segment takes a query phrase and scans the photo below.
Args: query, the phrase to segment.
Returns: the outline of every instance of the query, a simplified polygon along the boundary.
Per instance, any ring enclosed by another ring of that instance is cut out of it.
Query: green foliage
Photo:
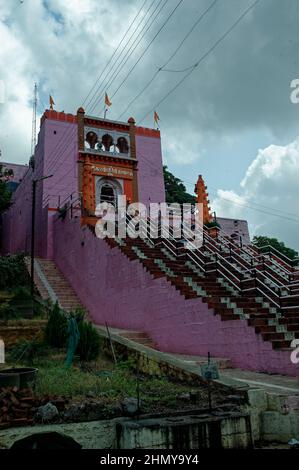
[[[12,169],[3,168],[3,164],[0,164],[0,180],[6,180],[10,178],[10,177],[14,175],[14,173]]]
[[[64,206],[58,209],[58,218],[62,220],[64,220],[66,217],[68,209],[67,205],[64,205]]]
[[[69,316],[75,318],[78,324],[82,321],[85,320],[86,315],[86,311],[80,306],[79,306],[73,310],[74,311],[69,312]]]
[[[8,210],[11,205],[11,198],[12,194],[7,185],[7,181],[12,175],[13,177],[13,171],[9,169],[3,169],[3,165],[0,164],[0,214]]]
[[[78,323],[78,327],[80,335],[79,343],[76,351],[79,356],[81,361],[93,361],[97,359],[100,353],[101,341],[100,337],[96,329],[90,322],[86,321],[81,321]]]
[[[298,252],[293,249],[288,247],[282,242],[275,238],[271,238],[264,236],[255,236],[253,239],[252,243],[258,247],[262,247],[270,245],[270,246],[274,248],[281,253],[291,259],[296,259],[294,258],[298,257]]]
[[[11,192],[8,188],[7,183],[4,181],[0,180],[0,214],[8,210],[11,205],[11,198],[12,194]]]
[[[0,307],[0,321],[6,321],[18,319],[20,318],[20,314],[17,308],[16,308],[12,305],[11,305],[9,301],[6,302],[1,304]]]
[[[164,182],[165,186],[166,200],[167,203],[180,203],[178,204],[188,203],[192,204],[196,203],[196,197],[191,195],[186,192],[186,188],[180,179],[176,177],[168,170],[167,166],[163,166]]]
[[[218,222],[212,221],[207,223],[206,222],[205,227],[209,228],[213,228],[216,227],[221,228],[221,226]]]
[[[32,300],[30,291],[26,287],[20,286],[13,290],[13,294],[11,302],[13,303],[17,302],[17,303],[21,302],[25,302],[24,303],[29,301],[31,302]]]
[[[81,361],[92,361],[98,358],[100,350],[101,340],[95,327],[89,322],[84,320],[85,312],[82,308],[78,308],[68,314],[61,310],[57,302],[50,313],[45,332],[45,342],[50,346],[56,348],[64,347],[67,345],[68,333],[68,317],[72,317],[76,319],[80,336],[79,342],[77,347],[76,354],[79,355]]]
[[[45,342],[50,346],[57,348],[63,347],[66,345],[67,337],[67,330],[68,324],[66,316],[59,306],[57,302],[56,302],[51,311],[49,317],[46,327],[45,332]]]
[[[10,356],[11,360],[16,363],[21,362],[26,365],[32,365],[43,357],[47,356],[49,353],[49,349],[45,343],[35,340],[25,340],[20,342],[15,346],[11,349]]]
[[[17,255],[0,257],[0,290],[8,290],[13,287],[24,286],[29,286],[30,282],[30,277],[25,265],[24,259],[24,255]]]

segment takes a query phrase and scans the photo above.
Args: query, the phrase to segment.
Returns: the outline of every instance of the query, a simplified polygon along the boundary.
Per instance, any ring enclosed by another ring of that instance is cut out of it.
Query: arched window
[[[118,196],[123,195],[123,190],[122,186],[118,181],[113,178],[100,178],[97,183],[96,188],[96,205],[105,202],[110,203],[117,207],[118,200]]]
[[[119,137],[117,141],[117,148],[118,148],[120,153],[124,153],[127,154],[129,149],[128,146],[128,144],[126,138],[122,137]]]
[[[88,143],[89,147],[89,148],[94,149],[97,142],[98,142],[98,138],[96,133],[91,131],[87,133],[86,138],[86,142]]]
[[[112,146],[112,152],[113,150],[113,139],[111,135],[107,134],[105,134],[102,138],[102,142],[105,151],[110,152]]]
[[[102,186],[100,196],[100,201],[101,203],[106,202],[110,203],[114,205],[115,203],[115,195],[114,190],[112,186],[108,184],[106,184]]]

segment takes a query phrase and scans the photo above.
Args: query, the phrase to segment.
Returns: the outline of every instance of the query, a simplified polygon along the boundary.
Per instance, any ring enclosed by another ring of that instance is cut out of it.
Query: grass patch
[[[64,349],[52,349],[48,356],[37,358],[32,364],[39,369],[34,392],[37,397],[48,397],[55,396],[68,398],[72,402],[83,402],[89,399],[102,403],[107,410],[107,417],[109,413],[109,407],[120,404],[127,397],[137,397],[137,376],[130,361],[120,363],[116,366],[102,354],[96,361],[87,363],[80,363],[77,358],[72,367],[68,368],[64,364],[66,353]],[[189,410],[199,406],[208,407],[207,387],[194,384],[184,384],[183,382],[139,374],[139,390],[142,404],[141,408],[143,413],[158,413],[185,409]],[[198,392],[198,402],[195,404],[180,395],[192,391]],[[214,403],[223,403],[225,399],[224,395],[213,392]]]
[[[34,364],[39,370],[36,384],[35,393],[39,396],[50,395],[70,397],[76,400],[85,398],[91,394],[95,398],[102,398],[112,402],[120,401],[127,397],[136,397],[137,393],[137,378],[130,368],[123,367],[123,364],[115,368],[113,364],[104,358],[100,358],[97,362],[92,364],[87,370],[81,370],[78,364],[70,368],[65,367],[62,355],[57,353],[55,360],[44,360]],[[147,408],[150,410],[152,406],[160,405],[171,406],[175,406],[177,395],[184,392],[190,391],[190,387],[180,383],[175,383],[162,378],[154,378],[140,375],[140,396],[144,403],[148,404]]]

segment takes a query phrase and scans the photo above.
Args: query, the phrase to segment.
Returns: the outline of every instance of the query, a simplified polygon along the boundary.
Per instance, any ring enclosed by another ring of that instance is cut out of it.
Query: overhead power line
[[[154,107],[144,115],[138,124],[142,123],[147,116],[153,112],[182,84],[197,68],[219,45],[234,29],[253,8],[258,4],[260,0],[255,0],[237,19],[226,31],[208,50],[207,52],[200,57],[196,63],[192,65],[190,70],[183,76],[175,86],[168,91],[160,101],[156,103]]]
[[[115,97],[118,92],[127,80],[140,61],[149,49],[153,43],[160,33],[164,28],[173,15],[182,3],[185,0],[179,0],[179,1],[175,7],[168,16],[165,21],[150,42],[138,59],[135,63],[131,68],[123,80],[115,91],[112,95],[112,98]]]
[[[290,213],[266,206],[261,205],[250,201],[244,204],[244,203],[237,202],[219,195],[217,191],[213,190],[208,192],[211,194],[212,193],[218,198],[230,204],[237,205],[237,206],[256,211],[264,214],[281,218],[294,222],[299,223],[299,217],[297,218],[292,217],[288,217],[288,215],[292,215],[296,217],[297,217],[297,214]],[[185,180],[180,180],[185,184],[194,186],[194,182],[190,182]],[[259,206],[263,208],[267,208],[269,210],[264,210],[257,207],[251,207],[253,206],[251,205]],[[281,213],[275,213],[275,211],[279,212]],[[273,212],[268,212],[271,211]]]
[[[99,82],[105,71],[108,67],[111,62],[118,51],[124,40],[135,22],[138,17],[142,11],[145,5],[148,0],[145,0],[131,23],[123,36],[120,41],[110,58],[103,69],[101,73],[96,80],[94,84],[85,98],[82,104],[82,106],[84,106],[93,91]]]
[[[266,209],[270,211],[281,213],[285,215],[293,216],[293,217],[297,218],[298,216],[298,214],[293,213],[282,210],[268,206],[250,200],[250,204],[261,208]],[[216,196],[222,199],[225,199],[218,194],[219,188],[214,187],[209,185],[209,187],[212,191]],[[184,180],[180,180],[184,183],[194,186],[196,184],[195,183],[190,181]],[[227,201],[231,201],[230,199],[226,199]]]
[[[188,32],[181,41],[178,46],[163,65],[154,73],[152,77],[147,83],[144,87],[130,102],[119,116],[117,119],[119,120],[126,112],[132,105],[148,88],[153,82],[163,68],[167,66],[179,51],[185,42],[194,30],[207,14],[215,5],[219,0],[214,0],[210,5],[198,18]]]
[[[60,158],[65,152],[72,141],[72,129],[67,129],[62,135],[51,152],[49,156],[49,160],[53,157],[52,163],[55,168],[55,172],[63,163],[63,161],[60,162]],[[131,39],[147,15],[155,1],[153,0],[150,5],[145,14],[134,30],[132,34],[120,52],[119,56],[114,62],[111,69],[106,74],[103,80],[107,77],[113,68],[115,64],[126,48]],[[113,56],[114,57],[128,31],[129,31],[134,23],[141,12],[147,0],[142,4],[142,5],[125,34],[121,40]],[[107,68],[108,63],[104,68],[101,74],[96,83],[97,84]],[[93,99],[96,95],[99,88],[98,88],[88,102],[91,103]],[[91,90],[84,101],[85,104],[92,91]],[[155,12],[163,0],[160,1],[154,11]],[[145,25],[141,30],[142,32],[148,21]],[[110,61],[111,63],[113,58],[112,57]],[[166,4],[168,0],[164,3]],[[153,14],[151,12],[151,17]],[[137,38],[140,36],[138,34]]]
[[[147,32],[158,17],[160,13],[169,0],[165,0],[162,5],[163,0],[159,0],[158,3],[150,13],[150,11],[156,0],[153,0],[149,6],[144,16],[137,26],[120,52],[113,65],[103,78],[101,84],[97,88],[87,106],[91,106],[90,112],[92,112],[94,108],[98,103],[104,92],[106,92],[122,70],[129,59],[136,49]],[[131,44],[130,43],[135,34],[142,22],[144,22],[142,27],[133,40]],[[149,18],[146,18],[149,14]],[[125,49],[129,46],[127,50]]]

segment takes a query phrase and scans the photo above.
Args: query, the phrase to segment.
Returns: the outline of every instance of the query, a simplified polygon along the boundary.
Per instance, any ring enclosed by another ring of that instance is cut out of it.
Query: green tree
[[[11,175],[12,177],[13,175],[13,171],[9,169],[4,169],[2,164],[0,164],[0,214],[6,211],[11,205],[11,196],[12,194],[10,190],[8,189],[7,182]]]
[[[163,166],[164,181],[166,197],[166,203],[177,203],[181,204],[185,203],[189,203],[193,204],[196,203],[196,197],[191,195],[186,192],[186,188],[180,179],[176,177],[168,170],[167,166]]]
[[[272,238],[264,236],[254,236],[252,243],[258,247],[268,246],[269,245],[274,248],[281,253],[291,259],[298,257],[298,252],[291,248],[287,247],[284,243],[280,241],[275,238]]]

